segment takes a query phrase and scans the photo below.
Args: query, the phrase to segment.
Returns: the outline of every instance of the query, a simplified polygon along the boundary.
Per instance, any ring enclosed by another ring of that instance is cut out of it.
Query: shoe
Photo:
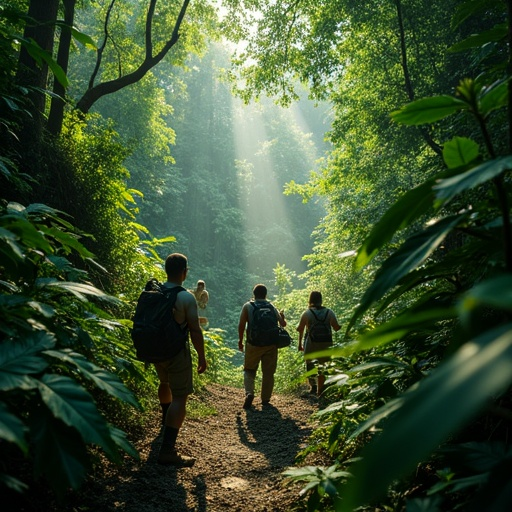
[[[192,457],[183,456],[178,454],[176,450],[167,450],[162,447],[158,456],[158,463],[164,465],[170,465],[178,467],[192,467],[194,464],[196,459]]]
[[[252,394],[247,394],[244,402],[243,407],[245,409],[249,409],[251,408],[254,397],[254,395]]]

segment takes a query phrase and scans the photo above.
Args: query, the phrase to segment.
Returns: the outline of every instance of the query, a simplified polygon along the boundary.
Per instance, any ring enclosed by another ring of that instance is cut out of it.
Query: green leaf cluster
[[[29,461],[37,478],[45,478],[57,495],[63,497],[69,489],[77,489],[83,482],[91,466],[91,456],[87,447],[100,448],[112,461],[121,462],[121,450],[136,458],[138,454],[121,431],[108,422],[95,401],[102,393],[135,408],[141,408],[133,394],[104,363],[106,355],[96,358],[95,353],[104,349],[122,329],[106,311],[119,303],[118,299],[108,295],[88,282],[87,273],[75,267],[69,258],[75,255],[86,261],[93,256],[80,242],[80,233],[72,226],[63,213],[42,204],[24,206],[12,202],[0,211],[1,294],[0,299],[0,426],[2,459],[5,464],[2,480],[15,490],[26,487],[14,461],[21,455]],[[116,345],[117,359],[124,356],[120,345]]]

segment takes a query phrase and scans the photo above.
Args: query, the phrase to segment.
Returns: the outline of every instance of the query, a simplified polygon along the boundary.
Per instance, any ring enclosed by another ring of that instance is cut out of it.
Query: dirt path
[[[262,407],[257,397],[251,410],[242,410],[243,390],[211,384],[208,388],[209,402],[218,411],[218,415],[196,420],[187,419],[180,433],[178,447],[182,453],[198,458],[194,467],[179,469],[158,465],[156,461],[160,440],[159,417],[155,416],[155,423],[144,440],[137,444],[141,457],[140,463],[129,459],[122,467],[107,471],[108,477],[95,481],[87,494],[86,503],[79,503],[81,510],[141,512],[192,512],[249,511],[253,512],[288,511],[298,499],[299,486],[282,486],[281,472],[287,467],[293,465],[296,454],[302,449],[312,429],[310,416],[318,408],[312,399],[286,396],[274,396],[270,406]]]

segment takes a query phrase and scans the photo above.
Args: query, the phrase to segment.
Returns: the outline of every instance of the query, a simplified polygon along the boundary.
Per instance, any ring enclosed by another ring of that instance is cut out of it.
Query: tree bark
[[[57,58],[57,62],[66,74],[68,70],[71,39],[71,27],[73,26],[76,0],[63,0],[64,10],[64,21],[67,27],[62,27],[59,41],[59,45]],[[57,95],[52,98],[48,122],[48,130],[51,134],[56,135],[60,134],[62,127],[64,112],[64,107],[66,102],[65,98],[66,92],[64,87],[58,80],[54,80],[53,94]]]
[[[44,62],[40,65],[32,58],[23,45],[20,52],[16,81],[18,85],[29,88],[29,97],[33,105],[32,118],[25,120],[21,135],[24,145],[32,145],[41,139],[44,122],[44,116],[46,97],[43,91],[47,88],[48,78],[48,66]],[[43,49],[51,54],[53,49],[55,26],[58,10],[59,0],[30,0],[28,15],[34,21],[27,23],[23,36],[28,39],[32,39]]]

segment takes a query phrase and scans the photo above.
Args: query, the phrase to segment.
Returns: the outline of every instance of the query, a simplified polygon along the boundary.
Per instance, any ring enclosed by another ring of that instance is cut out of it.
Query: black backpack
[[[174,318],[173,311],[178,293],[186,289],[180,286],[166,288],[155,279],[151,279],[146,285],[144,290],[139,297],[133,319],[133,327],[131,335],[136,351],[136,358],[142,361],[153,363],[165,361],[178,354],[185,347],[188,336],[188,328],[182,328]]]
[[[267,346],[277,344],[279,339],[279,330],[275,308],[268,302],[257,304],[253,301],[249,302],[253,308],[253,315],[250,324],[250,334],[249,341],[252,345],[259,346]]]
[[[332,343],[332,333],[330,325],[331,324],[327,322],[327,318],[329,313],[329,309],[325,308],[325,314],[323,318],[319,315],[315,314],[314,310],[310,309],[315,319],[309,327],[308,332],[308,339],[313,342],[318,343]]]

